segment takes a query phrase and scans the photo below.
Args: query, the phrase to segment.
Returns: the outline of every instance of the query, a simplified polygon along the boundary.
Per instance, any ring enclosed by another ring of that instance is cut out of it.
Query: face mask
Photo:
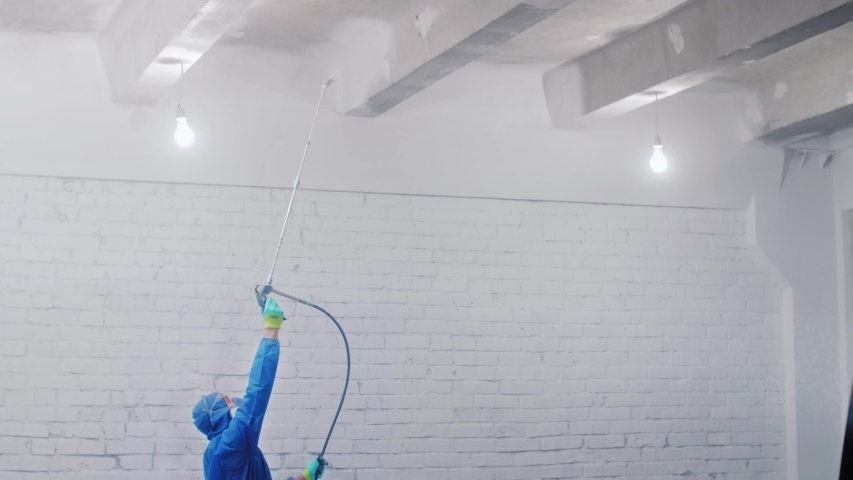
[[[239,407],[232,407],[229,412],[232,419],[235,417],[236,413],[236,412]]]

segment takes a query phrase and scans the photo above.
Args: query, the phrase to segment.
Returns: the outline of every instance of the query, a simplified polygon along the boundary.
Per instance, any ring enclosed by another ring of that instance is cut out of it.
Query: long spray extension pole
[[[322,476],[323,472],[328,464],[324,458],[325,453],[339,416],[347,393],[350,376],[351,362],[348,342],[342,327],[332,315],[320,307],[312,303],[273,289],[272,284],[277,263],[286,230],[303,169],[311,143],[311,139],[326,90],[336,78],[333,74],[328,80],[321,85],[321,92],[313,118],[299,168],[293,184],[293,188],[269,276],[266,284],[263,288],[259,286],[255,288],[256,297],[259,305],[263,311],[267,297],[271,292],[311,307],[325,314],[336,326],[343,338],[347,356],[347,372],[345,386],[333,421],[326,438],[322,451],[317,459],[318,463],[317,475]]]
[[[321,85],[321,91],[313,119],[296,178],[293,184],[293,188],[282,229],[267,282],[268,287],[272,285],[274,274],[288,223],[292,210],[293,204],[297,190],[299,186],[301,174],[304,166],[311,143],[311,140],[316,122],[327,87],[334,81],[336,75],[332,75],[328,80]]]

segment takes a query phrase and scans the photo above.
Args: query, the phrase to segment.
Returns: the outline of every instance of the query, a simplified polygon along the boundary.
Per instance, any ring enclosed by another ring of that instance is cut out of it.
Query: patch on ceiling
[[[679,54],[684,50],[685,46],[685,42],[682,33],[681,27],[677,24],[669,24],[668,31],[668,36],[677,54]]]
[[[417,29],[421,37],[426,37],[428,34],[431,28],[436,15],[430,6],[427,6],[420,14],[416,15],[414,24]]]
[[[846,94],[846,101],[848,105],[853,105],[853,91],[848,91]]]
[[[754,123],[760,123],[763,119],[763,112],[762,106],[760,100],[757,95],[752,95],[746,96],[746,114],[748,119]]]
[[[116,6],[120,3],[116,0],[64,0],[60,1],[40,0],[0,0],[0,30],[29,31],[44,33],[89,32],[98,31],[114,12]]]
[[[783,98],[786,94],[788,90],[788,87],[786,83],[780,82],[775,86],[774,98],[779,99]]]

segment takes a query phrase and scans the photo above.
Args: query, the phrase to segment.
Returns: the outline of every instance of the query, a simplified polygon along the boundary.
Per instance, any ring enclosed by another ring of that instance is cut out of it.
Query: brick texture
[[[444,198],[301,191],[277,273],[277,287],[320,303],[339,318],[350,338],[353,360],[351,391],[327,455],[333,466],[327,479],[491,480],[572,478],[766,480],[785,478],[784,407],[779,288],[749,259],[744,240],[744,213],[735,211]],[[0,176],[0,479],[199,479],[206,441],[191,424],[191,406],[208,391],[241,392],[262,329],[251,287],[265,281],[289,192],[280,190]],[[300,471],[320,449],[338,400],[345,369],[343,346],[331,323],[305,308],[282,302],[288,319],[282,334],[282,359],[261,446],[278,479]]]

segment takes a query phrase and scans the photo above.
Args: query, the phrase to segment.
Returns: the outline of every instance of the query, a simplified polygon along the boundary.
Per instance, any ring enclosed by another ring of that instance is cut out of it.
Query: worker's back
[[[205,480],[228,480],[232,479],[261,480],[271,480],[271,474],[267,463],[260,449],[255,446],[252,451],[229,451],[227,447],[222,444],[222,437],[218,436],[211,440],[205,452],[203,461]]]
[[[271,480],[271,473],[258,444],[263,422],[275,379],[280,352],[280,344],[277,339],[278,329],[274,329],[275,338],[266,337],[262,339],[253,362],[245,397],[237,404],[229,405],[230,398],[216,391],[203,397],[193,409],[193,416],[196,427],[207,436],[209,443],[204,453],[203,464],[206,480]]]

